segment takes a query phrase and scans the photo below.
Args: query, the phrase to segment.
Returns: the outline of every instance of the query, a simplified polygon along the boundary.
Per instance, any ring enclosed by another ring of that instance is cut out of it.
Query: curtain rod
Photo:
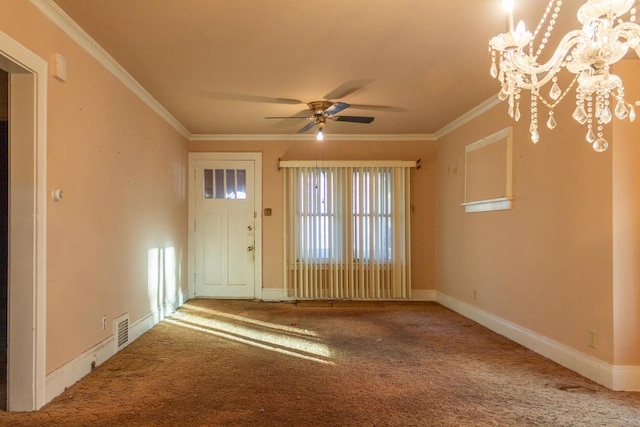
[[[420,166],[421,158],[416,161],[394,160],[325,160],[321,161],[311,160],[281,160],[279,157],[278,162],[278,171],[282,168],[307,167],[406,167],[410,168],[414,167],[420,170],[421,164]]]

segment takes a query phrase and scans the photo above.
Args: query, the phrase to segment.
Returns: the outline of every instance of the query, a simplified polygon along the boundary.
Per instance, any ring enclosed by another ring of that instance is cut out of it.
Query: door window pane
[[[213,184],[214,186],[213,179],[213,170],[209,169],[204,169],[203,192],[203,198],[209,199],[213,198]]]
[[[224,170],[222,169],[216,169],[215,172],[215,198],[218,199],[223,199],[225,198],[224,185]]]
[[[236,197],[235,182],[235,170],[231,169],[227,169],[225,172],[226,184],[226,199],[235,199]]]
[[[238,199],[246,199],[247,195],[246,194],[246,170],[242,170],[240,169],[236,171],[237,182],[236,185],[237,190],[236,197]]]

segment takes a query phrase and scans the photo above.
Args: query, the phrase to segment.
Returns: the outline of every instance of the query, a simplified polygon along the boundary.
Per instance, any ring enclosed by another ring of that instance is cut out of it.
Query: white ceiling
[[[307,122],[296,120],[264,120],[265,116],[302,115],[307,102],[328,98],[352,104],[341,114],[375,116],[375,121],[369,124],[329,122],[326,134],[432,134],[497,93],[499,84],[489,76],[490,56],[487,49],[489,39],[506,28],[500,0],[326,0],[319,2],[288,0],[56,0],[56,4],[93,38],[178,120],[193,134],[293,134]],[[534,26],[548,4],[545,0],[529,0],[528,10],[516,9],[516,19],[523,16],[529,26]],[[577,0],[564,0],[565,19],[574,27]]]

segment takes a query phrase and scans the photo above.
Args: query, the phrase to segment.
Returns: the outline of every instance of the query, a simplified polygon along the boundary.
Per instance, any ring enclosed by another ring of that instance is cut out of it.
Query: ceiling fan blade
[[[313,117],[305,116],[268,116],[270,117],[265,117],[265,119],[309,119],[309,120],[313,119]]]
[[[300,100],[284,98],[252,95],[240,94],[221,92],[214,92],[210,94],[214,99],[223,100],[239,101],[248,102],[264,103],[287,104],[291,105],[296,104],[304,104]]]
[[[406,108],[398,107],[383,105],[379,105],[357,104],[351,104],[351,109],[357,109],[377,111],[392,112],[406,112]]]
[[[325,110],[324,114],[328,116],[330,116],[334,115],[347,108],[351,106],[350,105],[346,103],[341,102],[337,102]]]
[[[356,116],[334,116],[330,118],[336,121],[352,122],[357,123],[369,123],[373,122],[375,118],[374,117]]]
[[[375,80],[369,79],[363,79],[359,80],[354,80],[348,81],[344,83],[332,91],[325,95],[325,99],[331,100],[332,99],[338,99],[343,98],[362,89],[364,87],[373,82]]]
[[[297,133],[303,133],[313,128],[315,125],[316,124],[315,121],[313,122],[311,122],[299,130],[298,131]]]

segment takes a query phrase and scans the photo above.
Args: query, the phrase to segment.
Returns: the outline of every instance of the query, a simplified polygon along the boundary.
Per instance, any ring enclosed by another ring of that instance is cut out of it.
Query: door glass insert
[[[212,169],[204,169],[203,195],[203,198],[208,199],[214,198],[213,192],[214,178]]]
[[[215,198],[218,199],[223,199],[225,198],[224,183],[224,170],[222,169],[216,169],[215,172]]]
[[[204,169],[203,182],[203,198],[208,199],[247,199],[246,188],[246,170],[242,169]]]
[[[226,199],[236,199],[235,180],[236,175],[234,169],[226,169],[225,171],[226,185]]]
[[[246,199],[246,171],[240,169],[236,171],[236,191],[237,199]]]

